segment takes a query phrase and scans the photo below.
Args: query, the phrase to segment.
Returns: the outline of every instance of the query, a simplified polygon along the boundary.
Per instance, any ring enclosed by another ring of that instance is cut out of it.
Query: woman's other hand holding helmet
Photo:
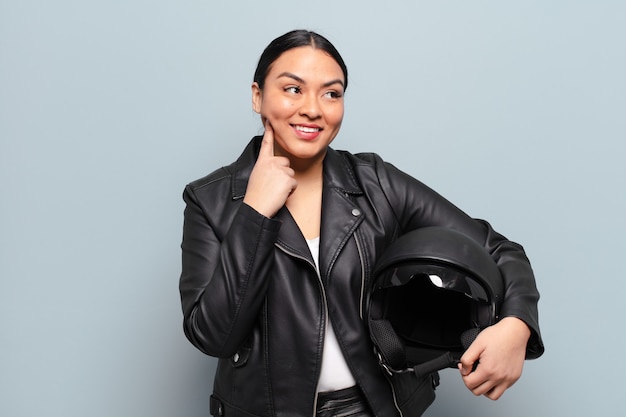
[[[531,333],[526,323],[516,317],[506,317],[497,323],[483,330],[462,356],[459,368],[464,382],[468,389],[476,396],[483,395],[492,400],[498,400],[505,391],[519,379],[522,373],[526,352],[527,343]],[[475,362],[479,363],[472,373]]]

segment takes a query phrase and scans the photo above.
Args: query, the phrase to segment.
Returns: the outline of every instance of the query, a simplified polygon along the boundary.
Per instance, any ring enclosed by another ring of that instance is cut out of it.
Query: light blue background
[[[471,396],[453,370],[443,373],[437,401],[426,416],[625,416],[624,312],[625,156],[626,122],[626,7],[622,1],[315,1],[150,1],[146,0],[0,1],[0,416],[183,417],[206,416],[215,361],[196,351],[183,337],[178,289],[183,185],[234,159],[251,136],[262,131],[258,116],[251,110],[249,85],[260,52],[273,37],[300,26],[325,34],[342,52],[350,70],[344,126],[333,147],[355,151],[374,151],[433,187],[473,216],[487,219],[501,232],[524,245],[532,261],[542,295],[540,314],[547,352],[540,360],[527,362],[522,379],[497,402]]]

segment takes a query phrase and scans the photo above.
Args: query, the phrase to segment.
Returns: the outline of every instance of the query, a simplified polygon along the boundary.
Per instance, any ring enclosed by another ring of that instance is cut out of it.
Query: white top
[[[346,362],[337,340],[336,335],[329,318],[327,317],[324,343],[323,348],[322,366],[318,386],[318,392],[333,391],[354,386],[356,382]],[[319,271],[319,237],[307,241],[310,250],[317,267]]]

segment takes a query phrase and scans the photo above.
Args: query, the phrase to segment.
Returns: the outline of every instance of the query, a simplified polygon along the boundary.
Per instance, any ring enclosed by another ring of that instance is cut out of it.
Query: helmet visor
[[[448,265],[407,263],[395,266],[389,269],[381,278],[377,284],[378,288],[402,286],[407,284],[414,279],[427,279],[436,287],[461,293],[473,300],[485,302],[489,302],[490,298],[486,289],[476,278],[464,271],[458,268],[453,268]]]
[[[462,351],[461,334],[471,328],[482,327],[490,309],[488,293],[478,281],[462,270],[436,265],[407,264],[390,268],[381,278],[378,284],[376,299],[384,299],[382,316],[387,319],[408,348],[419,347],[457,351]]]

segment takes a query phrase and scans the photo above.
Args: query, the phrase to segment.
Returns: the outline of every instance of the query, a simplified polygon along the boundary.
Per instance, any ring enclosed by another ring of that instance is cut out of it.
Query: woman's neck
[[[295,172],[295,176],[296,180],[308,181],[317,179],[322,177],[323,168],[324,155],[320,155],[314,158],[301,159],[290,157],[290,166]]]

